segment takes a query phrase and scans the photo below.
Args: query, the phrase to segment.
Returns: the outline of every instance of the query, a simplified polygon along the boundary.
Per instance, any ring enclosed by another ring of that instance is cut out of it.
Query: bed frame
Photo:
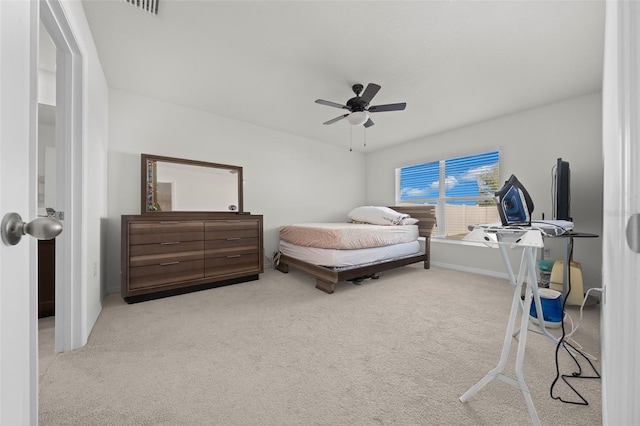
[[[408,214],[412,217],[418,219],[419,236],[425,237],[425,253],[370,264],[337,270],[312,264],[284,255],[280,256],[277,269],[284,273],[288,273],[290,266],[308,273],[316,277],[316,288],[330,294],[334,292],[335,284],[341,281],[351,280],[363,277],[370,277],[380,272],[423,261],[425,270],[430,268],[430,237],[436,222],[435,213],[435,206],[421,205],[414,205],[410,206],[396,206],[390,207],[398,212]]]

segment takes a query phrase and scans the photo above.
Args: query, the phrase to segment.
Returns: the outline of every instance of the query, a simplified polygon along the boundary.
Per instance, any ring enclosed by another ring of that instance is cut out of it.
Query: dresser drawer
[[[171,253],[178,253],[202,250],[204,249],[204,241],[171,242],[163,242],[150,244],[132,245],[129,249],[129,254],[130,258],[153,255],[161,255]]]
[[[255,251],[259,250],[259,237],[231,238],[231,237],[226,239],[208,240],[204,242],[204,247],[207,252],[213,250],[222,250],[227,249],[231,250],[238,249],[250,249]]]
[[[205,259],[219,258],[232,258],[241,255],[259,253],[259,249],[257,244],[248,244],[231,247],[218,247],[214,245],[209,245],[209,242],[207,242],[204,253]]]
[[[131,267],[129,271],[129,290],[134,290],[149,287],[156,287],[163,284],[174,284],[178,282],[202,278],[204,277],[204,260],[197,260],[195,261],[177,261],[145,266],[135,267]]]
[[[253,253],[249,254],[241,254],[210,258],[205,259],[205,277],[212,277],[230,275],[243,273],[246,274],[256,274],[260,272],[260,253]]]
[[[204,260],[204,255],[203,248],[204,242],[200,241],[198,242],[190,242],[173,245],[168,247],[157,244],[132,246],[130,252],[129,266],[134,267],[165,264],[173,262],[180,262],[194,260]],[[176,249],[180,246],[179,250]]]
[[[255,220],[239,220],[237,221],[211,221],[205,222],[205,240],[209,241],[214,240],[228,240],[230,241],[245,238],[258,238],[260,231],[259,221]]]
[[[146,244],[171,243],[193,241],[202,241],[204,238],[204,232],[203,221],[197,222],[165,222],[143,223],[131,223],[129,226],[129,244],[133,245]]]

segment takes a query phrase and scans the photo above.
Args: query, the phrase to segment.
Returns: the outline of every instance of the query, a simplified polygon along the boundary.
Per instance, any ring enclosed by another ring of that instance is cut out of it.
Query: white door
[[[638,358],[640,351],[640,230],[640,170],[640,70],[640,2],[607,2],[603,99],[604,214],[603,218],[603,277],[604,291],[602,317],[603,383],[603,424],[608,425],[640,425],[640,369]]]
[[[16,212],[26,221],[35,218],[37,189],[35,163],[37,103],[36,68],[37,64],[38,2],[28,1],[0,1],[0,218],[9,212]],[[27,236],[16,246],[7,246],[0,242],[0,424],[5,425],[37,424],[37,286],[35,270],[36,240]]]

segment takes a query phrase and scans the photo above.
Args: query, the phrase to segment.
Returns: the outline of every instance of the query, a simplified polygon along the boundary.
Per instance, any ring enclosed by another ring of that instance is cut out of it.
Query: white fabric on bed
[[[343,250],[318,248],[314,247],[300,246],[280,240],[280,252],[285,255],[293,258],[317,265],[331,267],[352,266],[392,259],[419,253],[423,251],[420,244],[417,240],[409,242],[379,247],[360,249]]]
[[[356,249],[385,246],[413,241],[419,237],[418,225],[392,226],[386,226],[366,224],[346,223],[307,223],[290,225],[280,227],[280,240],[300,246],[314,247],[328,249]]]
[[[400,213],[388,207],[380,206],[361,206],[352,210],[348,215],[352,220],[378,225],[400,225],[402,219],[409,217],[409,214]]]

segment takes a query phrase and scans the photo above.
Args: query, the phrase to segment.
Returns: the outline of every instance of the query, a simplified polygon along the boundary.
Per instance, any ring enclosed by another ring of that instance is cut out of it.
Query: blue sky
[[[498,164],[499,152],[495,151],[488,153],[445,160],[445,196],[450,197],[456,197],[475,196],[479,194],[478,176],[483,174]],[[401,168],[401,200],[408,201],[427,198],[437,198],[439,194],[439,161]],[[475,204],[475,200],[471,202],[457,202],[455,203]],[[493,188],[489,191],[497,190],[499,188]]]

